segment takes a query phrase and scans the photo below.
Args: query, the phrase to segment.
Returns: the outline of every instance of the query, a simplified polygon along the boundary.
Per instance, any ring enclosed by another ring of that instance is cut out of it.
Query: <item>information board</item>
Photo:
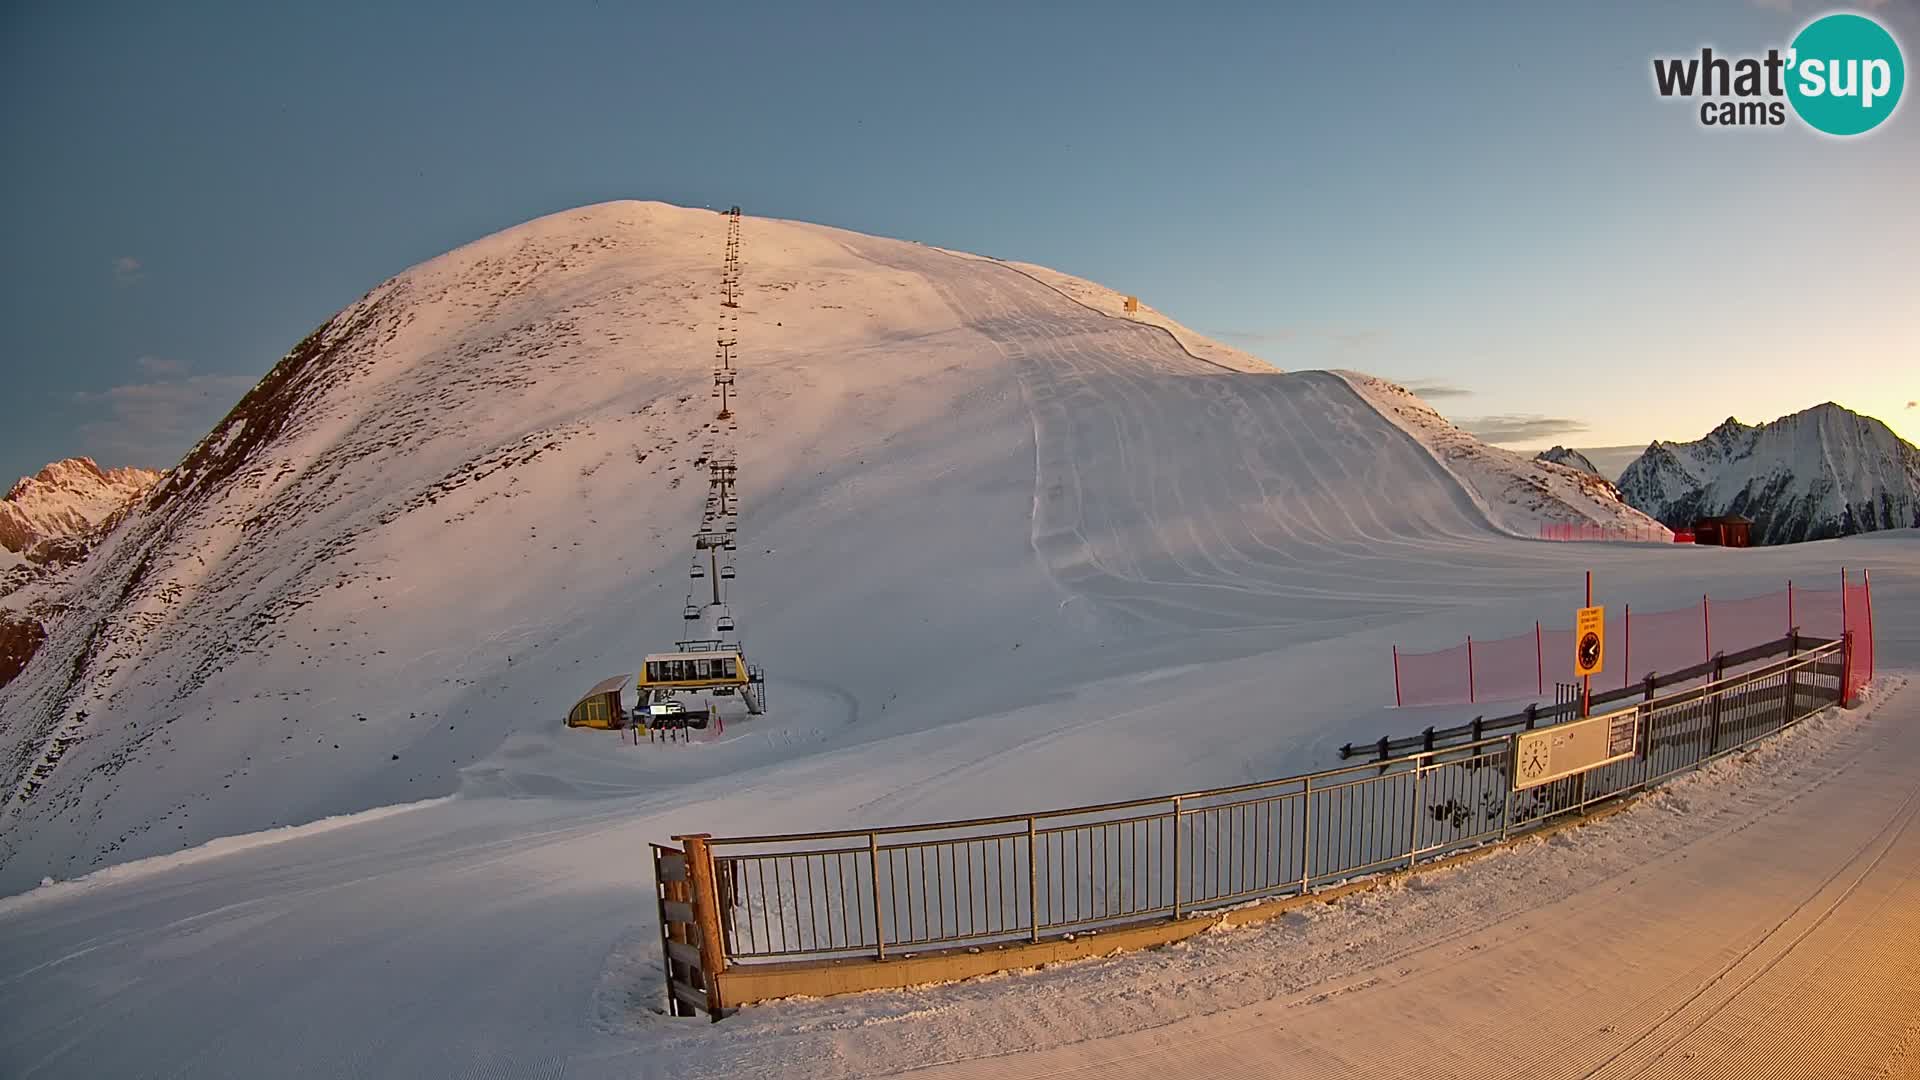
[[[1637,752],[1638,709],[1628,709],[1521,733],[1516,736],[1514,786],[1517,790],[1535,787],[1633,756]]]

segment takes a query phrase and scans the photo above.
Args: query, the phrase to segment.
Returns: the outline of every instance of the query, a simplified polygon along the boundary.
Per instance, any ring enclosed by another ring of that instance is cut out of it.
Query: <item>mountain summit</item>
[[[1686,527],[1699,517],[1739,514],[1752,518],[1755,543],[1778,544],[1920,525],[1920,451],[1878,420],[1828,402],[1763,425],[1748,425],[1730,417],[1694,443],[1654,443],[1622,473],[1619,486],[1626,501],[1672,527]]]
[[[1536,460],[1562,465],[1604,478],[1604,476],[1591,460],[1579,451],[1555,444],[1551,449],[1542,451],[1535,455]]]
[[[89,533],[109,517],[148,491],[163,475],[158,471],[129,467],[104,470],[90,458],[78,457],[51,463],[34,476],[20,479],[0,501],[0,548],[24,556],[40,542],[51,539],[74,539]]]

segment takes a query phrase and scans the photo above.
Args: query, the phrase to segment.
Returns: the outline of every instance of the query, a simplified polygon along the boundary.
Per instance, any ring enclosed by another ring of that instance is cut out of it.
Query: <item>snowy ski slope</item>
[[[714,426],[708,379],[718,318],[723,216],[651,203],[614,203],[546,217],[463,247],[385,282],[301,344],[172,474],[76,582],[40,656],[0,697],[0,763],[7,765],[0,884],[10,888],[209,839],[493,785],[504,740],[548,735],[580,691],[679,636],[687,541],[703,492],[695,459]],[[1278,373],[1149,311],[1150,324],[1109,314],[1118,294],[1049,272],[811,225],[748,218],[738,327],[743,539],[733,612],[781,707],[740,746],[702,757],[713,772],[991,716],[1110,678],[1335,638],[1453,604],[1430,580],[1497,582],[1539,552],[1491,545],[1490,499],[1329,372]],[[1570,488],[1497,511],[1499,528],[1531,537],[1536,521],[1634,513]],[[1512,455],[1492,461],[1518,487],[1553,469]],[[1261,720],[1263,754],[1287,749]]]

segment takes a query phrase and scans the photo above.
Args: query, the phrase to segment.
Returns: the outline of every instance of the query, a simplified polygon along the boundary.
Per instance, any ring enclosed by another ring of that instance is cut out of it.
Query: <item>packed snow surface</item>
[[[1529,542],[1539,522],[1615,514],[1570,470],[1476,448],[1395,387],[1348,373],[1262,371],[1015,266],[814,226],[747,218],[739,315],[740,564],[734,603],[751,657],[769,668],[772,715],[684,747],[558,727],[577,694],[678,634],[691,526],[699,515],[724,218],[655,204],[620,203],[552,216],[468,246],[385,283],[310,340],[106,543],[40,657],[0,698],[0,728],[13,748],[69,739],[43,787],[7,810],[0,901],[0,1073],[11,1075],[611,1076],[860,1075],[1129,1037],[1235,1008],[1337,1002],[1411,955],[1428,971],[1451,942],[1489,944],[1558,902],[1604,906],[1642,866],[1720,842],[1690,811],[1631,830],[1627,849],[1568,852],[1558,839],[1446,877],[1435,905],[1413,884],[1355,907],[1157,953],[916,991],[758,1007],[717,1026],[660,1017],[658,930],[644,845],[692,830],[724,835],[1040,809],[1243,782],[1328,765],[1338,744],[1466,718],[1466,710],[1392,710],[1391,644],[1418,649],[1571,613],[1590,568],[1602,603],[1668,606],[1675,595],[1739,597],[1873,567],[1883,670],[1920,663],[1920,536],[1910,531],[1756,552]],[[1846,714],[1763,771],[1781,823],[1799,824],[1797,791],[1920,781],[1843,741],[1888,729]],[[1707,881],[1665,875],[1636,886],[1683,909],[1703,951],[1726,898]],[[1739,785],[1700,797],[1709,824],[1748,809]],[[1768,857],[1804,875],[1845,835]],[[1326,1014],[1321,1031],[1370,1032],[1379,1017]],[[1907,691],[1886,690],[1886,721],[1913,717]]]
[[[945,1068],[950,1076],[1162,1075],[1227,1059],[1291,1074],[1337,1060],[1357,1075],[1534,1076],[1526,1032],[1550,1025],[1560,1059],[1591,1067],[1706,1053],[1798,1061],[1791,1076],[1899,1076],[1920,984],[1915,956],[1884,944],[1909,939],[1916,924],[1920,690],[1908,684],[1920,655],[1920,536],[1817,544],[1825,557],[1873,565],[1883,669],[1866,709],[1828,712],[1783,737],[1682,780],[1621,816],[1266,925],[1205,935],[1180,945],[953,984],[752,1007],[718,1025],[661,1017],[660,964],[643,845],[681,831],[781,824],[892,800],[904,815],[953,804],[956,786],[1010,808],[1066,801],[1082,779],[1141,759],[1159,763],[1173,787],[1204,757],[1232,776],[1237,752],[1198,725],[1139,724],[1068,701],[1026,713],[1023,725],[974,725],[948,742],[894,738],[688,787],[657,782],[632,760],[655,751],[543,739],[518,745],[520,797],[465,796],[206,857],[161,857],[0,901],[0,1072],[21,1076],[287,1076],[849,1077]],[[1234,682],[1311,693],[1342,665],[1281,657],[1269,684],[1238,665]],[[1610,581],[1629,569],[1613,545],[1592,550]],[[1809,570],[1775,556],[1754,551],[1761,575]],[[667,749],[686,765],[724,748]],[[1043,759],[1037,770],[1003,768],[1028,755]]]

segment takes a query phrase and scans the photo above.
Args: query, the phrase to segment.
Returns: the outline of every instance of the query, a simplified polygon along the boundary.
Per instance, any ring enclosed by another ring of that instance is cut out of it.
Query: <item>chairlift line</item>
[[[676,643],[677,653],[647,656],[640,679],[642,693],[665,699],[682,690],[704,689],[720,696],[739,692],[753,714],[765,710],[765,674],[761,665],[747,663],[742,644],[732,636],[738,632],[726,592],[739,577],[736,561],[738,522],[738,468],[730,434],[740,426],[731,405],[737,381],[733,352],[738,346],[737,311],[723,312],[716,339],[711,396],[721,400],[716,420],[727,423],[725,434],[713,422],[705,426],[710,435],[701,443],[699,463],[708,465],[709,488],[694,536],[694,551],[689,566],[690,579],[709,583],[699,591],[710,594],[710,602],[701,604],[689,593],[681,614],[690,627],[688,639]],[[736,206],[729,211],[722,279],[723,308],[737,309],[741,290],[740,249],[740,209]]]

